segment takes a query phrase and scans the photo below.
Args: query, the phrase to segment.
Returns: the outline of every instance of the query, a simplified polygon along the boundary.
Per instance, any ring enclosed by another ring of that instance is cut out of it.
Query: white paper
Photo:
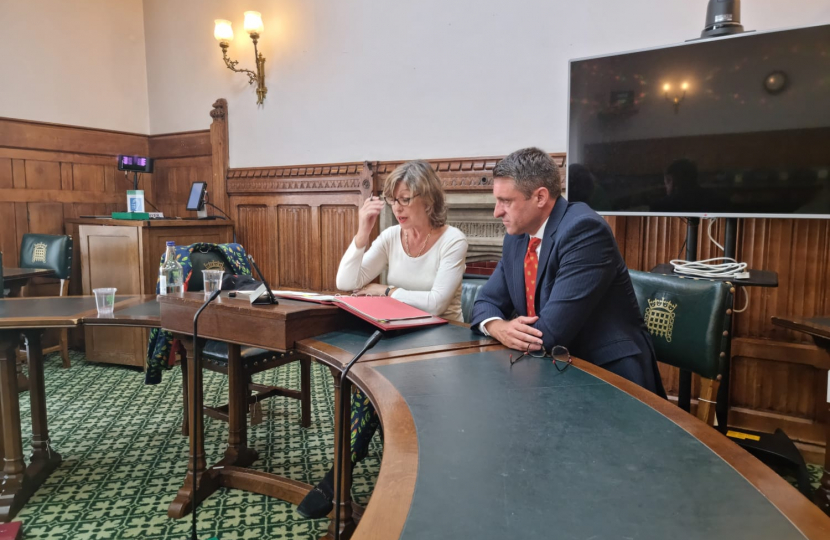
[[[297,291],[286,291],[274,290],[272,291],[274,295],[290,296],[300,298],[304,298],[321,301],[334,301],[335,297],[334,295],[325,295],[313,292]]]

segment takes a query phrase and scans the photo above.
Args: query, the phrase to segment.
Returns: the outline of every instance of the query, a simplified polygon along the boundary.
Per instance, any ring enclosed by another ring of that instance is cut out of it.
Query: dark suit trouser
[[[663,398],[667,397],[655,362],[653,370],[643,370],[642,365],[642,361],[636,356],[631,356],[607,363],[601,367],[634,383],[654,393]]]

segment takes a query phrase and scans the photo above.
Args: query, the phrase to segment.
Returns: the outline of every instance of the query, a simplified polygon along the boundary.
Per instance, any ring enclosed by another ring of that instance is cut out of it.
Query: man
[[[513,153],[499,162],[494,169],[495,217],[502,219],[507,231],[503,246],[503,256],[493,274],[481,290],[473,308],[472,327],[495,338],[508,347],[522,351],[550,350],[557,345],[565,346],[574,355],[619,375],[665,398],[650,338],[640,313],[628,272],[610,228],[602,218],[583,203],[570,203],[562,197],[558,167],[550,156],[538,148],[527,148]]]
[[[725,212],[729,210],[728,200],[724,199],[712,190],[702,188],[698,182],[698,169],[696,164],[688,159],[678,159],[670,164],[664,175],[664,184],[667,196],[652,205],[651,212],[693,213],[703,211],[712,212]]]

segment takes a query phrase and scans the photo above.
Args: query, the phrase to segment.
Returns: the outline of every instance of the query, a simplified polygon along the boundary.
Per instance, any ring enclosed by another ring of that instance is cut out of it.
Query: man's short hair
[[[539,148],[532,147],[516,151],[499,161],[493,169],[493,178],[509,178],[513,179],[517,188],[528,200],[534,191],[541,187],[545,187],[553,199],[561,194],[561,182],[559,168],[551,156]]]

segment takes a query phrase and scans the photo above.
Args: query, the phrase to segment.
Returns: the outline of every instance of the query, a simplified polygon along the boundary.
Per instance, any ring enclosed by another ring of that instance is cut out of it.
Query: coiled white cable
[[[749,278],[749,273],[744,271],[748,268],[746,263],[739,263],[735,259],[724,257],[717,257],[699,261],[688,261],[680,259],[675,259],[670,261],[675,273],[697,277],[710,278],[724,278],[745,279]],[[725,251],[724,247],[716,241],[712,234],[712,228],[716,220],[714,218],[709,220],[709,224],[707,228],[707,232],[709,240],[722,251]],[[724,262],[713,264],[716,261],[724,261]]]
[[[670,261],[675,273],[697,277],[710,278],[733,278],[740,279],[738,276],[744,273],[747,267],[746,263],[738,262],[731,258],[721,257],[716,257],[700,261],[688,261],[680,259],[675,259]],[[715,263],[715,261],[726,261],[719,263]]]

